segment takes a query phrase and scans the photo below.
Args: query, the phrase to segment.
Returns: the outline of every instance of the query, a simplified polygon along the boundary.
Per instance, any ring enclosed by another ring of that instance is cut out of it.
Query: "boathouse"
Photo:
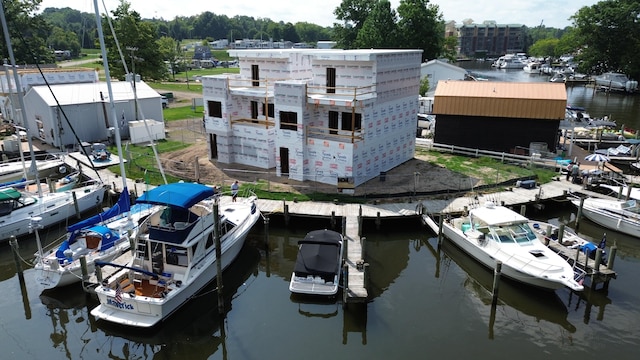
[[[528,150],[533,143],[537,144],[546,143],[548,151],[555,151],[558,139],[559,122],[564,119],[567,99],[566,90],[564,84],[542,82],[534,83],[477,81],[439,81],[434,97],[433,113],[437,116],[437,124],[434,139],[435,143],[453,145],[470,148],[528,155]]]

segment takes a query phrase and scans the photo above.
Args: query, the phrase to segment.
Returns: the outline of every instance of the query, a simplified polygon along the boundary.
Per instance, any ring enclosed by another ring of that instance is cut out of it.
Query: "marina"
[[[608,356],[617,359],[631,359],[637,352],[637,304],[640,294],[632,274],[639,272],[640,244],[634,237],[606,230],[608,262],[591,259],[576,249],[558,246],[552,239],[547,243],[570,264],[582,269],[588,278],[581,292],[562,287],[550,292],[528,287],[504,278],[496,290],[496,275],[422,222],[427,214],[453,215],[490,201],[510,208],[533,221],[574,228],[578,234],[593,243],[599,243],[605,230],[580,216],[580,210],[571,205],[569,197],[604,197],[581,184],[575,184],[561,177],[545,185],[524,179],[500,192],[453,193],[436,197],[423,197],[414,190],[414,196],[382,202],[372,201],[366,203],[310,202],[258,199],[256,204],[263,216],[253,227],[235,261],[225,270],[222,283],[210,283],[160,324],[145,330],[127,328],[98,319],[92,314],[99,305],[95,297],[76,284],[53,290],[43,290],[35,279],[37,275],[30,265],[36,247],[33,235],[21,239],[14,254],[8,246],[0,249],[0,290],[11,300],[0,303],[5,335],[2,343],[9,358],[75,358],[97,357],[144,358],[280,359],[302,356],[309,359],[344,358],[424,358],[426,349],[435,357],[489,359],[510,356],[536,360],[543,354],[571,359]],[[295,267],[298,244],[309,231],[328,228],[345,234],[344,281],[335,298],[328,300],[302,298],[291,294],[288,285]],[[116,294],[114,281],[106,287],[98,276],[92,275],[84,286]],[[102,169],[94,174],[121,191],[120,180]],[[127,188],[138,197],[149,187],[129,179]],[[47,244],[55,239],[55,227],[41,233]],[[112,262],[125,266],[131,262],[132,251]],[[133,295],[142,298],[143,285]],[[104,268],[103,279],[114,275]]]

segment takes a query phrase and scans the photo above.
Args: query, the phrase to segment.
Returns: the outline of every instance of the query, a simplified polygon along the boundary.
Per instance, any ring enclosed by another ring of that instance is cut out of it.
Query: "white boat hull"
[[[30,230],[31,217],[41,217],[40,225],[45,228],[64,221],[75,216],[76,212],[72,192],[76,194],[78,209],[81,213],[97,207],[102,204],[105,192],[105,185],[97,184],[75,189],[73,191],[65,192],[47,193],[37,198],[37,203],[25,207],[14,211],[9,214],[0,217],[0,242],[7,241],[12,236],[18,237],[28,234]]]
[[[123,294],[121,303],[115,300],[116,293],[112,286],[99,286],[96,290],[100,305],[92,310],[91,314],[96,318],[127,326],[138,327],[151,327],[157,324],[177,310],[186,302],[217,277],[217,261],[215,253],[215,247],[211,247],[207,255],[190,268],[187,277],[178,279],[180,283],[173,281],[167,285],[169,290],[164,296],[160,298]],[[224,239],[221,243],[221,269],[225,269],[235,260],[242,248],[249,232],[259,217],[261,213],[256,209],[254,213],[234,230],[233,236]],[[129,270],[124,269],[113,275],[116,279]],[[212,231],[204,229],[203,234]]]
[[[640,238],[640,221],[631,219],[618,215],[604,212],[598,209],[585,206],[583,206],[582,213],[585,217],[597,224],[608,229],[620,232],[635,237]]]

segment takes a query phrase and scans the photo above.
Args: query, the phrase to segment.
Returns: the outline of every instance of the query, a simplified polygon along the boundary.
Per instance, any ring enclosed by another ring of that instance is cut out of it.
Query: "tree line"
[[[170,19],[143,19],[126,0],[120,0],[119,6],[109,14],[117,37],[122,46],[138,49],[128,57],[135,61],[136,71],[145,79],[159,80],[169,76],[163,61],[173,62],[180,58],[180,42],[186,39],[198,39],[205,41],[228,39],[261,38],[267,40],[315,43],[321,40],[334,40],[342,49],[371,48],[407,48],[423,50],[423,61],[442,57],[455,60],[457,40],[454,36],[444,38],[444,18],[438,6],[427,0],[401,0],[396,10],[388,0],[343,0],[333,13],[336,20],[331,28],[305,22],[293,23],[246,16],[227,17],[206,10],[198,15]],[[570,19],[573,25],[562,30],[542,26],[525,29],[527,51],[530,55],[555,57],[565,54],[573,54],[580,65],[578,71],[592,74],[608,71],[621,71],[637,79],[640,75],[640,60],[635,53],[640,35],[640,2],[636,0],[603,0],[592,6],[580,8]],[[95,15],[68,8],[48,8],[38,13],[41,0],[2,0],[17,63],[50,63],[54,61],[52,50],[70,50],[75,57],[85,48],[98,48]],[[107,45],[111,51],[115,51],[115,40],[108,30],[109,26],[103,14],[102,19]],[[8,56],[3,35],[0,49],[4,58]],[[108,60],[121,65],[122,57]],[[124,70],[114,72],[114,76],[121,76]]]

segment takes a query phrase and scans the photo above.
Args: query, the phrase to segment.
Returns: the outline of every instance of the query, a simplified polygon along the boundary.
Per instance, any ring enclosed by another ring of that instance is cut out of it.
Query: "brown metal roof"
[[[433,113],[445,115],[460,115],[494,117],[543,119],[556,120],[564,119],[567,99],[565,84],[559,83],[535,82],[503,82],[442,80],[437,85],[434,97]]]

